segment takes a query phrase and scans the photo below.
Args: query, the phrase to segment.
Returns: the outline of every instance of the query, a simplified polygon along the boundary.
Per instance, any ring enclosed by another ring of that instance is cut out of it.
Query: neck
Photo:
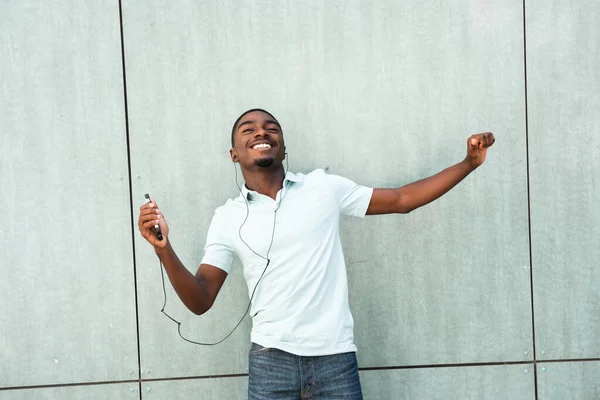
[[[262,168],[251,171],[242,171],[246,185],[248,189],[270,197],[275,200],[278,191],[282,188],[285,175],[285,171],[281,165],[278,169]]]

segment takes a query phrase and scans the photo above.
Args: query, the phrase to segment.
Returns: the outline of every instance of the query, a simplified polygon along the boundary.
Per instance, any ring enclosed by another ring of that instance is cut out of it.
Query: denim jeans
[[[268,400],[272,399],[283,400],[316,399],[320,400],[339,399],[362,400],[362,395],[358,372],[357,360],[355,352],[323,356],[298,356],[273,348],[265,348],[253,342],[249,354],[249,379],[248,396],[249,400]]]

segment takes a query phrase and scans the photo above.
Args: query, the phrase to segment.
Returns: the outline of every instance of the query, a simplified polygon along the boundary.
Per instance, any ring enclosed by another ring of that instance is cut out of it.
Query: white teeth
[[[271,145],[266,143],[260,143],[262,144],[258,144],[252,147],[254,149],[260,149],[267,148],[271,148]]]

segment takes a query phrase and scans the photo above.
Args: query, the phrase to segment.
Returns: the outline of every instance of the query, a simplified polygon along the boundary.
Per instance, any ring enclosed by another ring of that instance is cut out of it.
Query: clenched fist
[[[143,237],[157,250],[161,249],[166,247],[169,230],[168,226],[156,203],[152,200],[151,202],[145,204],[140,207],[140,213],[138,221],[138,228]],[[158,240],[156,234],[155,225],[159,225],[163,238],[162,240]]]
[[[467,153],[466,160],[468,161],[472,168],[476,168],[483,164],[484,160],[485,161],[487,149],[492,146],[495,141],[494,135],[490,132],[487,132],[473,135],[468,139],[467,144]]]

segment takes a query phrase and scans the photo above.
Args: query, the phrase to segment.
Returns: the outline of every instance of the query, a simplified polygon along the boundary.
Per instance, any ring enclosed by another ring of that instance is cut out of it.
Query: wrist
[[[469,173],[473,171],[479,167],[481,165],[474,162],[468,157],[467,157],[460,163],[463,168]]]
[[[170,250],[170,243],[166,237],[164,237],[163,240],[166,241],[165,245],[163,246],[156,246],[154,247],[155,253],[160,259],[167,254]]]

